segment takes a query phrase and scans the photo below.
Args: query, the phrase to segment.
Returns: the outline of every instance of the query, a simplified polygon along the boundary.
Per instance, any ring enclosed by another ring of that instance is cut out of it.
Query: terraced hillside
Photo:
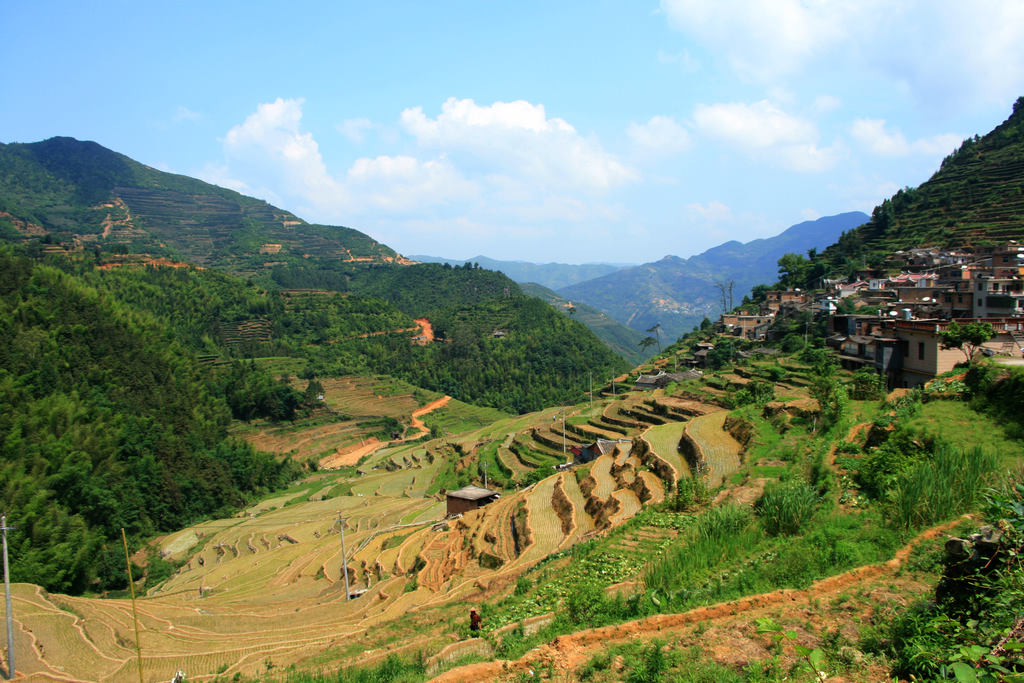
[[[314,473],[294,488],[256,504],[235,517],[206,522],[160,539],[157,547],[163,558],[180,566],[168,580],[145,591],[138,601],[144,669],[151,680],[168,680],[179,667],[193,679],[216,674],[255,676],[316,657],[344,661],[361,651],[384,654],[398,624],[416,623],[418,631],[407,640],[408,647],[445,642],[464,603],[506,591],[526,571],[555,553],[607,532],[631,519],[647,504],[663,500],[672,479],[685,476],[672,428],[683,424],[671,421],[645,440],[638,437],[652,425],[644,422],[610,454],[604,455],[582,472],[550,470],[550,464],[532,465],[517,459],[513,464],[536,482],[521,489],[505,489],[496,503],[444,523],[444,498],[437,490],[461,472],[470,472],[485,448],[510,461],[515,440],[532,444],[531,434],[559,423],[557,409],[498,421],[439,438],[380,446],[354,470]],[[130,605],[126,600],[47,595],[26,584],[16,588],[15,616],[21,631],[33,637],[19,639],[18,670],[41,678],[70,677],[79,680],[119,681],[132,674],[135,666]],[[393,419],[406,420],[419,402],[408,393],[385,396],[379,379],[347,378],[324,383],[327,403],[340,411],[384,412]],[[250,428],[251,442],[309,459],[341,442],[350,425],[344,422],[301,425],[286,431]],[[605,405],[575,408],[578,424],[601,417]],[[344,602],[343,574],[361,597]],[[628,406],[642,406],[653,397],[646,395],[627,398]],[[342,560],[340,529],[344,523],[347,561]],[[459,406],[442,407],[459,415]]]
[[[389,263],[405,261],[391,249],[350,228],[309,224],[292,214],[264,202],[191,178],[159,171],[93,143],[59,136],[39,143],[0,145],[0,188],[5,216],[0,219],[8,238],[46,234],[63,241],[128,244],[137,251],[178,254],[191,263],[227,265],[243,269],[312,254],[334,259],[365,263]]]
[[[862,259],[865,253],[879,265],[883,256],[899,249],[928,245],[951,246],[990,244],[1003,241],[1024,239],[1024,195],[1020,192],[1024,184],[1024,97],[1016,102],[1008,119],[984,136],[969,138],[946,159],[930,179],[916,188],[904,188],[875,208],[870,221],[846,234],[822,254],[831,268],[841,268],[849,259]]]

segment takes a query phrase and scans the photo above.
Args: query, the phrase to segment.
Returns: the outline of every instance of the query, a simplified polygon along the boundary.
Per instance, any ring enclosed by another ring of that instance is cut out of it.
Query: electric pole
[[[486,462],[482,462],[483,476],[483,488],[487,489],[487,464]]]
[[[592,371],[588,373],[589,381],[589,389],[590,407],[592,411],[593,405],[593,400],[592,377]]]
[[[0,517],[0,530],[2,530],[2,546],[6,615],[7,641],[7,648],[8,652],[6,678],[9,680],[13,678],[15,672],[13,654],[14,644],[12,604],[10,589],[8,557],[7,534],[9,528],[6,523],[6,514]]]
[[[566,447],[565,424],[565,408],[563,408],[562,413],[562,423],[563,449],[562,448],[563,455],[566,451]]]
[[[342,517],[339,512],[339,517],[338,517],[340,529],[342,552],[342,571],[344,578],[346,601],[350,600],[350,594],[347,563],[347,555],[345,545],[345,534],[344,530],[347,519]]]

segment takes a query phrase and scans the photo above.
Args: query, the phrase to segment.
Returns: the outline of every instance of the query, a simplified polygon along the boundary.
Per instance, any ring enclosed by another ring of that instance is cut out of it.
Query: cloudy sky
[[[1007,117],[1016,98],[1024,94],[1024,2],[987,0],[660,0],[372,2],[33,2],[0,2],[1,142],[32,142],[60,134],[91,140],[160,169],[191,175],[267,200],[308,220],[354,227],[406,254],[570,262],[646,262],[668,254],[688,256],[727,240],[767,237],[803,220],[855,209],[866,211],[899,188],[922,183],[965,136],[985,133]]]

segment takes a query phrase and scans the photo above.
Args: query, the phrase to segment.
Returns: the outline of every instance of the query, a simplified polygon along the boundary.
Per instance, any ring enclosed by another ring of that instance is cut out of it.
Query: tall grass
[[[782,534],[791,535],[797,533],[813,516],[820,502],[817,492],[803,481],[792,481],[767,486],[762,496],[755,504],[755,509],[766,532],[773,536]]]
[[[283,680],[284,683],[417,683],[428,679],[426,661],[421,653],[410,657],[404,657],[393,654],[388,655],[383,661],[373,665],[348,667],[331,672],[297,672],[288,674]]]
[[[932,458],[920,462],[901,477],[896,486],[892,498],[890,519],[898,528],[913,529],[932,525],[973,509],[981,500],[983,491],[998,464],[998,458],[991,452],[978,448],[963,450],[939,442],[936,447]]]
[[[688,541],[671,547],[662,557],[648,565],[644,573],[644,582],[648,589],[656,589],[667,592],[686,585],[733,558],[743,557],[760,539],[760,533],[752,524],[752,519],[749,509],[730,504],[710,508],[697,516],[692,535]]]

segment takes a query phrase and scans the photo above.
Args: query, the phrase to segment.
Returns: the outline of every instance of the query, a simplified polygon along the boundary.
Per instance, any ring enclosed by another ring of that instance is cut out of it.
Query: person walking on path
[[[478,612],[474,608],[470,612],[470,627],[471,631],[476,632],[480,630],[482,619]]]

